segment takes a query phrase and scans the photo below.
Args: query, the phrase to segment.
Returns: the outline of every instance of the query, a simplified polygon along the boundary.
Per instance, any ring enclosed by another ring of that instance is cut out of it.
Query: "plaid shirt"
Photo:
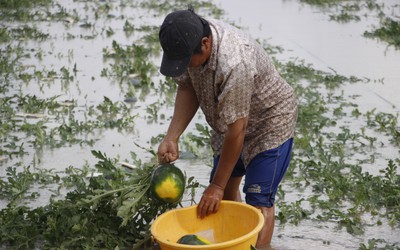
[[[182,76],[174,78],[179,85],[191,84],[195,90],[199,104],[212,130],[211,144],[215,155],[220,154],[223,140],[228,125],[241,118],[248,117],[248,124],[243,146],[242,155],[245,166],[259,153],[269,149],[275,148],[294,136],[295,126],[297,115],[297,106],[292,87],[280,76],[266,52],[257,42],[236,28],[216,20],[209,19],[212,32],[212,52],[208,61],[203,67],[189,68]]]

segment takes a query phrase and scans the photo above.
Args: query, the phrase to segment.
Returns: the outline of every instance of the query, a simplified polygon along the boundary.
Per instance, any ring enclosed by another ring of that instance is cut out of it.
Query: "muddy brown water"
[[[229,0],[215,0],[211,1],[225,11],[225,19],[231,20],[243,27],[255,38],[266,39],[272,44],[281,46],[286,50],[277,58],[284,61],[299,58],[313,64],[315,68],[327,71],[333,70],[339,74],[370,78],[371,82],[350,85],[346,88],[347,94],[359,95],[357,101],[361,112],[375,108],[380,111],[399,114],[400,108],[400,51],[375,40],[363,38],[362,33],[366,30],[370,30],[377,20],[372,16],[360,22],[344,24],[329,21],[329,17],[319,9],[302,4],[297,1],[274,1],[255,0],[251,1]],[[38,63],[34,58],[26,60],[26,64],[33,64],[40,68],[59,69],[66,64],[72,67],[75,62],[80,70],[77,79],[65,87],[60,81],[44,86],[40,89],[35,85],[22,86],[22,92],[45,97],[61,94],[63,99],[76,99],[79,105],[93,105],[99,102],[104,95],[113,100],[124,100],[124,95],[118,85],[98,76],[105,63],[102,57],[102,49],[110,46],[113,39],[123,44],[131,44],[130,38],[118,31],[111,39],[101,35],[94,39],[80,39],[78,44],[65,39],[66,33],[77,35],[92,35],[91,31],[75,26],[65,27],[64,23],[55,23],[41,28],[52,34],[52,39],[40,43],[40,48],[44,51],[54,51]],[[144,151],[136,147],[133,142],[147,146],[152,136],[167,130],[168,120],[150,124],[144,119],[138,118],[133,133],[119,132],[115,130],[101,130],[95,136],[97,140],[93,148],[88,148],[75,145],[58,149],[45,149],[42,153],[29,148],[29,155],[21,160],[27,165],[33,164],[33,157],[40,160],[34,164],[40,168],[51,168],[62,171],[69,166],[81,166],[86,163],[93,164],[97,161],[89,154],[92,149],[100,149],[110,157],[130,158],[130,152],[135,150],[144,161],[151,157]],[[297,225],[277,223],[271,249],[356,249],[367,239],[377,238],[400,244],[400,229],[393,229],[386,225],[367,227],[364,236],[353,236],[342,230],[338,230],[336,223],[307,220]],[[207,184],[210,169],[208,160],[187,160],[181,159],[175,163],[187,172],[188,176],[195,176],[200,183]],[[138,16],[136,25],[161,23],[161,19],[136,13],[130,8],[120,9],[118,14]],[[157,101],[157,95],[149,95],[146,100],[131,104],[130,108],[144,111],[146,106]],[[294,201],[305,195],[283,184],[286,193],[285,200]],[[382,150],[382,160],[398,157],[398,150],[389,147]],[[104,25],[117,29],[121,27],[121,20],[115,19],[102,20]],[[70,9],[82,9],[84,3],[67,0],[65,5]],[[0,161],[3,171],[7,166],[11,166],[21,159]],[[194,130],[194,122],[205,122],[200,112],[187,130]],[[162,111],[168,118],[172,112],[171,107]],[[45,196],[32,205],[39,205],[47,200]],[[37,47],[34,42],[29,42],[27,46]],[[386,1],[388,6],[397,1]],[[378,171],[371,166],[370,172]],[[373,81],[384,78],[383,82]]]

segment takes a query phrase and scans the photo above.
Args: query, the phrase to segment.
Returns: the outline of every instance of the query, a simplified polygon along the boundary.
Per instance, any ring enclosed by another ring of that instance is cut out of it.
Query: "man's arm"
[[[229,179],[234,167],[239,159],[243,146],[244,139],[248,120],[247,118],[242,118],[229,125],[223,141],[222,150],[216,172],[211,183],[219,186],[224,189]]]
[[[237,162],[240,156],[242,149],[248,121],[248,117],[242,118],[229,125],[223,142],[222,149],[216,172],[210,184],[204,192],[197,209],[198,217],[202,218],[218,210],[220,202],[222,199],[226,185]]]
[[[198,109],[199,105],[195,92],[191,84],[187,84],[184,86],[179,85],[177,92],[173,116],[166,135],[163,140],[160,144],[158,150],[158,158],[160,163],[172,162],[178,159],[178,142],[179,138],[186,128],[196,113]]]

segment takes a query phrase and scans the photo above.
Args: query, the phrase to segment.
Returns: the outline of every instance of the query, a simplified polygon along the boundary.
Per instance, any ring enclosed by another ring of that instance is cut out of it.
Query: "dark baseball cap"
[[[167,15],[161,26],[159,33],[159,37],[160,43],[163,49],[163,54],[160,71],[163,75],[173,77],[179,76],[183,74],[187,68],[189,64],[194,51],[200,42],[203,34],[203,23],[199,16],[189,9],[190,10],[181,10],[173,12]]]

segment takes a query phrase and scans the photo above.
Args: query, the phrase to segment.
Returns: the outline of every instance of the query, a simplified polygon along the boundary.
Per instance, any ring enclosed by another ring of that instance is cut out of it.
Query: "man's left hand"
[[[220,203],[223,197],[224,193],[224,189],[221,187],[215,184],[211,183],[205,190],[199,203],[197,209],[197,217],[202,218],[218,211]]]

